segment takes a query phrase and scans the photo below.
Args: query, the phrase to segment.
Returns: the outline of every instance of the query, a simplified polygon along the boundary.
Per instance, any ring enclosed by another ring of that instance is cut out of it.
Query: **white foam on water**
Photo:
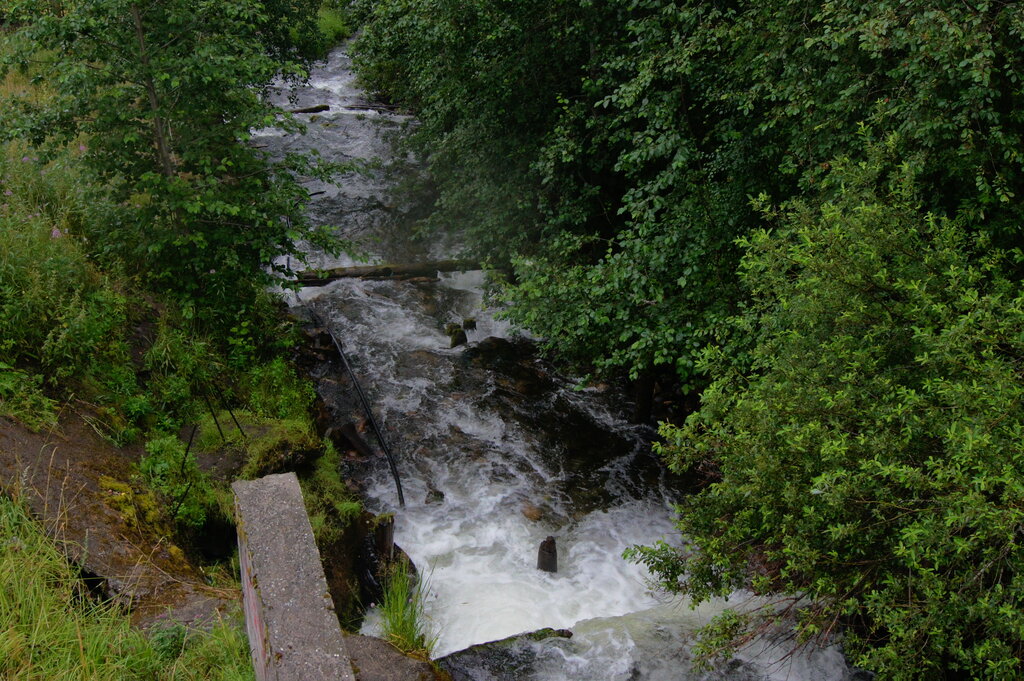
[[[626,479],[630,453],[623,452],[599,470],[611,499],[603,509],[584,513],[575,507],[565,486],[575,484],[546,439],[512,415],[499,413],[489,399],[496,386],[476,386],[473,393],[454,386],[460,349],[451,349],[443,324],[474,317],[478,328],[466,330],[471,345],[490,336],[513,338],[511,326],[482,308],[483,272],[442,273],[435,287],[418,288],[407,282],[342,280],[294,294],[293,302],[312,306],[327,319],[345,347],[397,455],[408,507],[399,511],[396,490],[385,465],[376,461],[365,491],[377,511],[396,511],[395,538],[427,579],[426,613],[437,637],[435,657],[476,644],[543,627],[573,628],[574,638],[532,643],[537,659],[523,680],[663,681],[706,678],[688,672],[691,633],[722,608],[744,602],[742,597],[692,610],[651,591],[647,570],[620,557],[629,545],[677,540],[665,492],[648,485],[641,491]],[[388,154],[385,131],[401,124],[403,117],[367,109],[344,50],[335,50],[298,93],[302,103],[327,103],[332,109],[310,125],[310,141],[278,140],[282,151],[297,145],[316,146],[334,161]],[[734,672],[714,679],[773,681],[815,681],[845,679],[841,655],[829,650],[805,661],[779,657],[784,647],[765,640],[742,651]],[[310,185],[325,192],[311,203],[311,216],[326,223],[341,222],[341,234],[350,235],[375,224],[370,213],[388,211],[384,175],[358,176],[342,187]],[[574,391],[570,381],[557,382],[560,398],[608,430],[639,443],[636,432],[596,389]],[[536,569],[537,547],[548,534],[557,538],[559,570],[554,575]],[[310,255],[320,268],[358,264],[351,256]],[[253,133],[270,146],[281,132],[270,128]],[[380,631],[371,610],[364,630]],[[431,257],[448,257],[441,246],[434,246]]]
[[[396,539],[428,579],[427,615],[438,636],[436,657],[470,645],[544,627],[567,628],[582,619],[621,614],[654,606],[659,602],[649,590],[647,571],[620,558],[623,550],[632,544],[670,537],[672,528],[663,509],[644,502],[633,502],[587,515],[579,521],[562,526],[533,523],[521,514],[518,502],[522,489],[479,490],[475,496],[446,494],[444,505],[411,504],[396,518]],[[549,533],[557,537],[559,569],[555,575],[536,569],[538,545]]]
[[[639,679],[655,681],[844,681],[853,677],[838,645],[822,648],[810,647],[796,650],[790,634],[779,634],[756,639],[738,652],[732,660],[713,662],[709,669],[695,669],[692,650],[696,632],[726,609],[747,610],[763,603],[748,594],[739,593],[729,599],[721,599],[693,608],[683,601],[673,601],[620,617],[598,618],[576,623],[572,639],[550,639],[528,644],[536,657],[521,681],[632,681]]]

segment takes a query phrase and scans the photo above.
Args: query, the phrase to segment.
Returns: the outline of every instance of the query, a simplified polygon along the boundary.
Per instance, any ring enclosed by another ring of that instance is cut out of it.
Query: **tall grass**
[[[113,681],[141,679],[161,681],[239,681],[253,678],[245,634],[236,626],[222,622],[210,632],[187,631],[180,627],[164,631],[150,639],[130,625],[126,615],[110,607],[94,604],[84,590],[80,580],[39,525],[17,503],[0,496],[0,679],[7,681]]]
[[[408,561],[404,557],[389,566],[385,581],[383,598],[380,607],[383,634],[385,639],[403,652],[429,660],[437,638],[428,628],[424,607],[424,601],[427,590],[425,580],[417,578],[412,572]]]

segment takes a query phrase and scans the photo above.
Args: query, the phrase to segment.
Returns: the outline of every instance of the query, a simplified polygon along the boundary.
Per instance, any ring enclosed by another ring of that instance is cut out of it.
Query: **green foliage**
[[[177,681],[209,680],[240,681],[252,678],[247,639],[238,622],[222,621],[207,632],[192,629],[185,636],[157,634],[155,643],[147,640],[142,632],[131,627],[128,617],[111,606],[94,604],[83,594],[84,586],[45,533],[18,504],[0,496],[0,533],[3,543],[0,553],[0,631],[0,677],[14,681],[31,681],[47,679],[88,680],[111,679]]]
[[[431,219],[434,224],[467,229],[482,246],[477,249],[500,260],[531,242],[536,234],[536,201],[529,166],[558,112],[558,93],[573,86],[604,13],[596,9],[534,0],[511,3],[482,0],[454,4],[437,0],[356,3],[356,14],[365,20],[354,49],[362,78],[385,98],[415,109],[420,121],[409,143],[429,158],[430,172],[440,191],[439,212]]]
[[[339,473],[340,455],[330,442],[326,442],[324,453],[317,458],[309,474],[300,479],[306,510],[319,547],[326,546],[339,539],[345,528],[360,517],[363,512],[363,507],[358,497],[347,486]]]
[[[343,9],[324,3],[318,10],[317,16],[318,20],[318,28],[324,39],[325,45],[329,46],[337,44],[348,38],[352,31],[347,18]]]
[[[266,363],[253,367],[248,373],[245,379],[249,405],[253,412],[263,417],[279,419],[307,419],[316,396],[312,384],[297,375],[295,369],[281,358],[276,358]]]
[[[743,240],[742,276],[752,302],[731,324],[755,339],[748,356],[708,348],[701,367],[716,378],[703,395],[702,408],[680,428],[664,425],[662,451],[675,471],[700,470],[714,482],[679,507],[679,528],[692,544],[672,561],[663,549],[640,550],[639,557],[664,575],[667,586],[701,600],[739,587],[808,597],[797,627],[805,638],[827,635],[845,625],[844,646],[855,662],[889,679],[927,679],[956,669],[972,678],[1018,679],[1024,646],[1024,557],[1019,542],[1024,494],[1021,442],[1024,435],[1024,388],[1018,374],[1024,350],[1024,297],[1012,276],[1016,256],[990,247],[989,238],[968,233],[963,222],[918,212],[921,194],[912,167],[890,163],[899,141],[894,139],[869,163],[837,162],[817,204],[795,201],[778,215],[778,229],[760,231]]]
[[[1019,554],[1020,342],[1020,256],[1024,174],[1023,14],[1019,3],[770,0],[723,3],[658,0],[533,2],[384,0],[355,3],[366,23],[356,59],[367,82],[420,117],[409,144],[425,158],[439,194],[431,223],[464,227],[472,247],[508,273],[499,292],[510,318],[542,336],[547,347],[586,369],[640,373],[655,365],[673,366],[686,389],[707,384],[702,409],[681,428],[665,427],[663,452],[677,470],[694,470],[712,485],[685,503],[679,523],[695,549],[681,556],[665,545],[635,552],[674,588],[702,598],[743,586],[810,597],[799,627],[806,637],[823,636],[847,625],[846,644],[861,663],[894,680],[962,671],[973,677],[1015,678],[1021,651]],[[725,623],[707,640],[721,641],[747,626],[739,619]],[[885,139],[884,155],[864,141]]]
[[[56,425],[57,420],[56,405],[54,401],[46,397],[41,388],[42,376],[32,375],[0,362],[0,415],[14,418],[34,431],[38,431],[45,427]]]
[[[256,4],[243,0],[223,2],[105,0],[101,2],[71,3],[61,13],[51,14],[36,0],[23,0],[10,11],[29,20],[4,40],[12,54],[5,62],[24,68],[31,62],[55,94],[41,105],[20,96],[8,97],[3,132],[9,138],[23,138],[48,151],[82,143],[84,161],[117,204],[130,207],[108,223],[82,226],[91,248],[97,254],[118,259],[155,289],[176,295],[186,313],[223,332],[247,318],[258,291],[285,267],[274,260],[287,253],[301,259],[294,242],[304,238],[330,248],[326,232],[312,229],[301,210],[308,194],[300,183],[300,176],[325,178],[335,169],[293,155],[276,164],[248,142],[251,130],[274,125],[297,131],[296,122],[264,102],[263,93],[279,72],[292,79],[303,76],[303,54],[291,41],[294,34],[312,51],[318,39],[315,0],[278,0]]]
[[[423,608],[423,600],[426,594],[426,587],[423,580],[417,577],[412,571],[405,557],[389,565],[384,580],[384,590],[383,599],[380,605],[384,638],[405,653],[429,659],[431,650],[436,642],[436,637],[432,637],[427,630],[426,618]]]
[[[0,179],[4,200],[0,215],[0,356],[21,364],[30,363],[41,368],[51,384],[60,384],[70,377],[83,374],[93,362],[125,353],[117,341],[125,324],[125,301],[114,289],[112,283],[91,265],[80,241],[69,236],[69,225],[78,225],[89,219],[80,195],[74,190],[75,174],[63,161],[43,165],[27,154],[18,158],[18,148],[11,146],[0,159]]]
[[[176,417],[169,417],[168,422],[161,424],[165,429],[173,429],[194,421],[205,409],[205,400],[215,381],[225,370],[223,357],[217,352],[212,342],[198,333],[184,320],[174,314],[165,314],[157,320],[155,337],[144,357],[144,368],[149,373],[148,388],[156,405],[165,413]]]
[[[511,304],[508,316],[543,337],[548,348],[587,368],[641,372],[654,365],[673,366],[688,388],[704,383],[695,361],[717,326],[740,305],[745,295],[734,275],[741,254],[734,241],[763,225],[747,199],[765,192],[779,202],[815,189],[828,174],[832,157],[859,153],[858,125],[866,122],[882,136],[897,131],[900,156],[917,169],[925,208],[949,214],[960,212],[1007,244],[1018,244],[1024,174],[1021,34],[1024,22],[1017,3],[786,1],[724,3],[616,0],[608,2],[505,3],[483,0],[453,5],[435,0],[356,2],[367,22],[356,52],[362,75],[372,86],[415,111],[423,124],[413,130],[411,144],[426,157],[439,194],[431,224],[465,226],[472,246],[498,266],[512,265],[502,298]]]
[[[0,156],[0,189],[4,198],[0,208],[0,363],[4,363],[3,398],[5,411],[34,428],[53,420],[53,403],[42,391],[65,395],[72,393],[92,402],[103,419],[101,426],[116,441],[126,441],[138,434],[138,424],[151,412],[146,398],[141,395],[126,340],[132,320],[123,280],[100,271],[88,256],[86,245],[74,233],[108,215],[102,202],[89,203],[82,194],[80,168],[70,152],[44,164],[18,144],[8,144]]]
[[[194,452],[186,451],[187,445],[174,435],[166,435],[152,439],[145,444],[146,453],[139,462],[139,470],[151,488],[163,496],[166,500],[169,515],[173,521],[187,527],[198,528],[203,526],[210,511],[218,506],[208,476],[199,470]]]

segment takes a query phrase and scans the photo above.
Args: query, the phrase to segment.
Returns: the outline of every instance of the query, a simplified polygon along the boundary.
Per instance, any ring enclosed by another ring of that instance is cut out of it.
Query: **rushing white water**
[[[391,446],[398,452],[407,508],[396,513],[396,539],[429,580],[428,613],[438,632],[437,656],[474,644],[541,627],[567,627],[580,620],[626,613],[655,606],[643,569],[620,558],[628,546],[672,537],[668,501],[655,491],[641,498],[619,493],[608,507],[581,512],[574,504],[571,487],[575,480],[560,462],[560,452],[514,413],[503,413],[490,399],[499,387],[488,374],[465,377],[457,360],[463,349],[449,350],[439,320],[476,316],[478,329],[470,331],[470,342],[507,331],[479,308],[479,292],[439,285],[441,303],[433,316],[416,309],[423,302],[408,283],[346,281],[311,295],[317,305],[328,308],[389,434],[405,434]],[[590,409],[569,387],[553,387],[595,427],[623,433],[611,444],[627,452],[594,451],[597,482],[608,490],[629,486],[627,469],[635,448],[644,447],[625,424],[609,416],[606,406]],[[367,492],[381,510],[398,511],[397,495],[390,475],[382,465],[370,478]],[[558,541],[559,570],[556,575],[536,570],[537,546],[549,534]],[[464,384],[453,394],[452,385],[460,380]]]
[[[784,658],[767,638],[744,651],[732,667],[707,674],[688,671],[692,631],[729,603],[712,604],[696,611],[652,593],[645,569],[620,557],[627,546],[676,540],[671,519],[671,494],[641,435],[618,415],[623,400],[594,390],[581,391],[553,376],[514,344],[486,339],[512,337],[508,325],[481,308],[481,273],[443,275],[438,282],[343,280],[298,294],[293,301],[323,316],[346,347],[397,458],[407,505],[400,510],[394,483],[383,460],[369,462],[363,475],[372,510],[396,512],[396,542],[409,554],[428,583],[427,614],[436,637],[435,658],[476,644],[543,627],[573,628],[574,638],[531,643],[533,663],[514,677],[523,679],[658,680],[707,678],[821,680],[850,678],[836,648]],[[287,138],[272,130],[259,133],[261,143],[279,152],[314,147],[331,160],[388,157],[387,133],[406,121],[402,117],[366,108],[365,94],[355,85],[345,52],[337,51],[293,97],[296,107],[326,103],[333,108],[311,121],[309,136]],[[379,258],[394,257],[390,242],[373,239],[388,233],[388,180],[380,173],[353,177],[340,187],[320,186],[310,211],[315,220],[338,225],[344,237],[357,238]],[[557,539],[559,570],[554,574],[536,570],[538,544],[549,535]],[[467,346],[450,349],[444,325],[474,318]],[[351,264],[351,259],[333,260],[313,255],[320,265]],[[371,612],[366,627],[372,633],[376,622]]]

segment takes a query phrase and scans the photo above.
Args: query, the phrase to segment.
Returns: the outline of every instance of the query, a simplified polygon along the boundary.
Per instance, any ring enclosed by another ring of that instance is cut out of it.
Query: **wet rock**
[[[428,487],[427,493],[425,499],[425,504],[435,504],[444,502],[445,496],[443,492],[431,486],[432,487]]]
[[[532,522],[540,521],[544,514],[541,508],[529,502],[525,502],[522,507],[521,510],[522,515]]]
[[[381,576],[392,561],[403,558],[408,560],[403,551],[393,541],[393,515],[376,516],[365,511],[342,527],[342,531],[318,542],[325,575],[340,623],[344,629],[359,629],[366,605],[381,601],[382,592]]]
[[[449,348],[454,348],[466,344],[468,340],[466,333],[460,329],[450,336],[450,343]]]
[[[319,327],[307,327],[303,328],[303,335],[307,338],[308,347],[317,350],[334,350],[333,342],[326,328],[317,326]]]
[[[400,354],[396,361],[396,373],[404,378],[425,378],[434,382],[443,382],[447,363],[446,359],[439,352],[427,350],[417,350]]]
[[[358,681],[432,681],[441,679],[429,662],[404,655],[388,642],[374,637],[354,635],[345,635],[346,648]]]
[[[468,331],[477,329],[477,322],[475,318],[465,318],[462,323],[462,328]]]
[[[314,404],[314,424],[317,434],[322,437],[327,437],[326,433],[329,429],[333,418],[330,410],[325,401],[317,394]]]
[[[527,342],[511,342],[505,339],[494,337],[487,337],[469,348],[464,354],[471,367],[485,370],[492,375],[495,383],[504,390],[522,397],[534,398],[552,389],[555,384],[553,378],[536,359],[533,345]]]
[[[488,364],[493,363],[498,358],[516,354],[515,345],[507,339],[491,336],[482,340],[476,344],[470,357],[482,364]]]
[[[454,348],[464,344],[468,341],[467,335],[460,324],[452,322],[445,325],[445,333],[450,337],[450,348]]]
[[[439,667],[450,674],[453,681],[476,681],[484,678],[490,681],[516,681],[531,677],[531,673],[538,656],[538,642],[572,637],[572,632],[564,629],[558,630],[548,628],[495,641],[476,645],[435,660]]]
[[[403,549],[393,541],[393,516],[387,514],[373,518],[368,524],[369,532],[358,556],[357,563],[361,602],[370,605],[381,602],[384,591],[384,577],[395,564],[401,562],[405,565],[414,579],[419,580],[419,573],[413,561]]]
[[[495,384],[504,389],[526,398],[535,398],[541,395],[548,387],[547,382],[541,380],[539,376],[530,376],[518,378],[502,375],[495,375],[494,380]]]
[[[553,536],[549,536],[541,542],[538,550],[537,569],[548,572],[556,573],[558,569],[557,564],[557,552],[556,541]]]
[[[288,113],[295,114],[313,114],[325,112],[330,110],[330,106],[325,104],[321,104],[289,110]]]
[[[338,427],[332,427],[328,429],[325,435],[339,452],[344,452],[353,451],[364,460],[374,456],[373,451],[368,444],[360,434],[356,425],[350,421]]]

